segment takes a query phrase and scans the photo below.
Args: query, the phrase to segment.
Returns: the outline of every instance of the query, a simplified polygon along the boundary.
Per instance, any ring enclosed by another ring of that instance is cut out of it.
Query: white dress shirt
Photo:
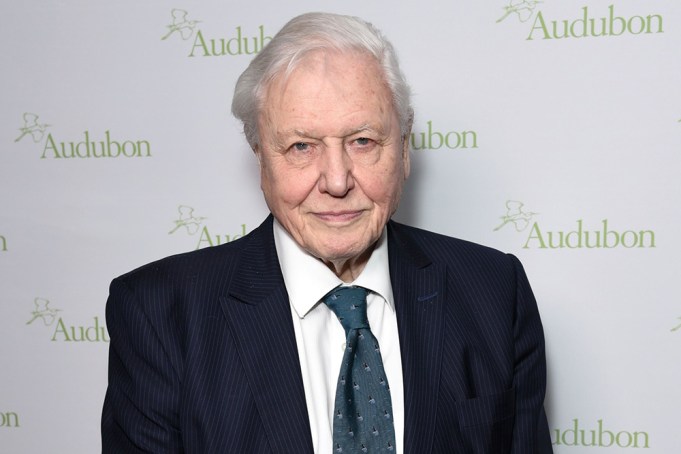
[[[290,302],[294,328],[300,362],[314,450],[315,454],[332,454],[333,415],[337,383],[345,347],[346,334],[343,328],[333,312],[320,300],[331,290],[343,283],[325,264],[302,249],[275,219],[273,228],[276,248]],[[391,394],[396,440],[396,454],[403,454],[404,414],[403,380],[397,322],[389,270],[387,232],[385,228],[383,233],[363,271],[351,285],[361,286],[370,290],[367,299],[367,314],[372,333],[378,340]]]

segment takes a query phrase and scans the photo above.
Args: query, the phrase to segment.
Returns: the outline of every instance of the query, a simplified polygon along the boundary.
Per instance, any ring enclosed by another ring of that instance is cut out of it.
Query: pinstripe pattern
[[[108,387],[102,421],[103,453],[289,453],[313,453],[308,418],[289,306],[274,247],[270,219],[265,225],[244,239],[221,246],[172,257],[150,264],[113,281],[107,306],[107,324],[111,337]]]
[[[546,454],[552,451],[543,405],[545,386],[545,366],[543,332],[535,301],[521,265],[515,258],[485,247],[397,224],[389,225],[389,253],[400,337],[405,388],[405,453],[477,453]]]
[[[248,236],[228,244],[160,260],[113,280],[106,312],[110,336],[109,381],[102,419],[103,453],[312,453],[312,442],[288,299],[275,251],[271,217]],[[389,227],[390,268],[398,320],[405,388],[405,454],[447,453],[551,453],[551,447],[542,406],[545,384],[545,369],[542,328],[532,294],[519,261],[494,250],[390,222]]]

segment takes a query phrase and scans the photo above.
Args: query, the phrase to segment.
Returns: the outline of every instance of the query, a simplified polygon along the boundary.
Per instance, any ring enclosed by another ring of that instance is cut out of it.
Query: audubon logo
[[[497,231],[509,224],[513,226],[517,232],[525,231],[529,225],[529,223],[538,213],[523,210],[524,204],[521,202],[513,200],[508,200],[506,203],[507,210],[505,215],[500,217],[502,221],[493,231]]]
[[[38,297],[34,299],[34,310],[30,313],[31,317],[26,323],[26,325],[37,324],[41,322],[46,327],[50,328],[51,335],[51,341],[74,342],[86,342],[90,343],[101,342],[109,342],[108,333],[104,324],[100,322],[99,317],[95,316],[92,321],[84,325],[75,325],[67,323],[62,317],[58,316],[62,310],[50,307],[50,301],[46,299]]]
[[[511,0],[508,5],[503,7],[504,13],[496,22],[501,22],[510,16],[515,15],[520,22],[527,22],[533,15],[538,3],[543,3],[542,1],[528,0]]]
[[[496,21],[500,22],[512,15],[516,15],[519,21],[531,24],[526,40],[540,39],[544,40],[574,38],[599,37],[615,37],[625,35],[653,34],[664,33],[663,17],[659,14],[653,14],[623,15],[615,10],[615,4],[610,4],[606,10],[600,9],[596,11],[591,6],[583,6],[570,17],[566,18],[556,18],[537,7],[540,1],[524,1],[512,0],[509,5],[504,7],[504,15]]]
[[[172,23],[167,26],[168,32],[160,40],[167,40],[171,35],[176,34],[180,36],[183,40],[187,40],[194,34],[194,30],[197,24],[202,21],[188,19],[188,13],[186,10],[178,9],[172,9],[171,13],[172,17]]]
[[[110,131],[106,130],[103,135],[97,138],[91,136],[89,130],[84,130],[82,140],[77,142],[73,141],[57,141],[53,138],[52,134],[48,134],[46,142],[42,152],[41,159],[48,157],[57,158],[116,158],[121,157],[132,158],[151,157],[151,146],[149,141],[145,140],[112,140]]]
[[[16,412],[10,412],[0,411],[0,428],[20,428],[19,417]]]
[[[500,217],[503,222],[492,230],[498,231],[510,224],[514,227],[517,232],[528,232],[522,247],[526,249],[532,248],[541,249],[573,249],[652,248],[656,247],[655,232],[651,230],[621,230],[613,229],[608,219],[603,219],[598,223],[587,223],[582,219],[578,219],[567,230],[561,229],[549,229],[534,220],[535,212],[525,210],[522,202],[511,200],[507,200],[506,205],[507,210],[505,215]]]
[[[677,326],[674,327],[669,331],[673,332],[681,330],[681,324],[680,322]],[[680,320],[681,322],[681,316],[680,318],[679,316],[677,320]]]
[[[38,123],[39,116],[35,114],[27,112],[23,114],[24,126],[19,128],[20,134],[13,142],[20,142],[25,136],[30,136],[35,143],[40,143],[43,139],[46,130],[51,125]]]
[[[8,251],[7,240],[5,236],[1,235],[0,236],[0,252],[6,252]]]
[[[183,205],[178,206],[179,217],[174,221],[175,227],[167,234],[174,234],[179,228],[184,228],[187,234],[191,235],[195,235],[201,227],[203,221],[206,217],[198,217],[194,216],[194,209],[191,207]]]
[[[410,136],[410,144],[412,150],[436,150],[444,148],[451,149],[457,149],[478,148],[478,139],[476,131],[457,131],[453,130],[447,131],[441,131],[433,128],[433,122],[429,120],[426,124],[427,126],[425,131],[417,132],[412,132]]]
[[[31,319],[26,322],[27,326],[38,320],[42,322],[46,326],[50,326],[54,323],[57,318],[57,314],[62,311],[59,309],[49,307],[50,301],[42,298],[36,297],[34,300],[34,309],[31,313]]]
[[[643,431],[617,431],[610,428],[606,429],[602,419],[597,420],[595,427],[585,429],[580,426],[580,420],[576,418],[572,420],[572,425],[567,429],[553,429],[551,435],[553,445],[568,446],[573,446],[613,448],[650,448],[650,438],[648,433]]]
[[[121,157],[132,158],[151,157],[151,146],[149,140],[126,140],[113,135],[109,129],[99,134],[91,134],[89,130],[85,130],[79,139],[68,141],[59,141],[50,133],[45,134],[46,130],[50,125],[38,123],[38,116],[31,113],[24,113],[24,127],[20,128],[21,135],[14,140],[17,142],[30,135],[35,143],[42,143],[41,159],[52,158],[57,159],[68,158],[117,158]]]
[[[193,37],[188,55],[190,57],[213,57],[247,55],[255,55],[273,38],[265,33],[264,25],[259,25],[256,31],[245,31],[241,26],[237,26],[225,35],[216,38],[196,26],[202,21],[188,19],[188,11],[181,9],[173,9],[171,13],[172,23],[167,25],[168,31],[161,39],[165,40],[177,33],[185,41],[189,41]]]
[[[174,227],[168,232],[169,236],[179,231],[184,231],[188,236],[198,237],[195,249],[197,250],[206,247],[214,246],[233,241],[246,235],[246,224],[241,224],[237,233],[227,234],[213,234],[203,222],[208,218],[194,215],[194,208],[186,205],[178,205],[178,217],[173,221]]]

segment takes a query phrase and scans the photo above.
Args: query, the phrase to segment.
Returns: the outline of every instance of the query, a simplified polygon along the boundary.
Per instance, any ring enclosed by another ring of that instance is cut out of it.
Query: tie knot
[[[366,301],[367,291],[364,287],[337,287],[327,294],[323,299],[324,303],[335,313],[341,323],[347,334],[351,329],[358,329],[362,328],[369,329],[369,325],[367,315],[367,305]]]

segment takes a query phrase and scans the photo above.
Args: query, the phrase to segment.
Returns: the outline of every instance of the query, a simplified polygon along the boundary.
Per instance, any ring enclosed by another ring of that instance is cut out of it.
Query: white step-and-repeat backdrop
[[[99,422],[106,383],[108,337],[103,311],[111,278],[161,256],[220,244],[242,236],[258,225],[267,213],[259,188],[257,164],[229,110],[234,82],[249,61],[290,17],[314,9],[362,16],[377,25],[393,41],[413,89],[416,118],[412,141],[413,172],[397,220],[515,253],[523,261],[535,291],[545,325],[549,371],[547,406],[555,452],[562,454],[634,450],[665,454],[681,452],[681,81],[681,2],[666,0],[535,0],[311,1],[184,1],[3,0],[1,10],[0,197],[0,453],[92,453],[100,450]]]

